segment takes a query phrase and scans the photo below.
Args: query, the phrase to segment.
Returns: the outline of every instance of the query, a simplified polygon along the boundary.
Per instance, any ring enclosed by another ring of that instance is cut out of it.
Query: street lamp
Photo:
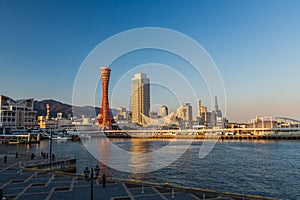
[[[52,127],[50,127],[50,156],[49,154],[50,158],[50,170],[52,167],[52,138],[53,140],[52,135]]]
[[[84,171],[85,179],[88,181],[90,181],[90,199],[93,200],[93,181],[97,179],[99,175],[100,171],[100,169],[99,165],[96,165],[95,170],[94,168],[95,172],[95,177],[94,175],[93,168],[91,168],[91,172],[87,166]]]

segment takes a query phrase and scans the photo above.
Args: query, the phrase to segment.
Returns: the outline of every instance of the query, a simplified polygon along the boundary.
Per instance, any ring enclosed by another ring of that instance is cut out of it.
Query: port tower
[[[105,129],[111,129],[112,127],[112,118],[110,112],[109,104],[108,99],[108,91],[109,81],[110,77],[111,69],[107,67],[102,67],[101,69],[100,67],[100,71],[102,82],[102,103],[98,117],[98,126]]]

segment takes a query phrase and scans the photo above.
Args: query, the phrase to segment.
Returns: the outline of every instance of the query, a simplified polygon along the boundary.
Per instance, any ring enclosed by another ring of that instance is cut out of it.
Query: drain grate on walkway
[[[36,184],[32,184],[31,187],[40,187],[45,186],[45,183],[34,183]]]
[[[69,187],[57,187],[59,188],[55,188],[54,191],[65,191],[69,190]]]
[[[168,188],[158,187],[154,187],[161,193],[171,193],[172,191],[172,190]]]
[[[10,183],[24,183],[25,180],[14,180]]]
[[[131,198],[129,197],[116,197],[111,200],[131,200]]]
[[[141,185],[136,184],[132,183],[125,183],[126,187],[130,189],[131,188],[141,188]]]

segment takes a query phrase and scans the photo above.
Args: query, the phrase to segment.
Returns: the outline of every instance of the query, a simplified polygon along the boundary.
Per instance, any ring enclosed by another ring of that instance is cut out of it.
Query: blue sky
[[[135,0],[105,1],[91,1],[87,3],[83,1],[37,1],[0,0],[0,93],[15,98],[33,97],[37,99],[47,99],[52,98],[68,103],[72,102],[73,83],[81,64],[93,48],[106,39],[120,32],[139,27],[162,27],[172,29],[183,33],[194,39],[205,48],[218,67],[225,85],[227,99],[226,103],[227,117],[234,121],[246,121],[257,116],[285,116],[300,119],[299,95],[300,72],[300,2],[296,0],[248,0],[166,1]],[[129,69],[147,62],[167,63],[172,66],[178,64],[168,55],[144,51],[132,55],[124,56],[115,62],[112,67],[111,88],[118,82],[118,77],[122,77],[124,70],[118,70],[117,65],[124,65]],[[208,104],[206,88],[201,86],[197,92],[197,97],[202,99]],[[124,98],[124,103],[120,101],[112,104],[127,107],[128,98]],[[189,68],[184,65],[175,68],[184,71]],[[157,100],[153,92],[153,102],[160,102],[158,94]],[[199,85],[203,85],[203,81],[199,80]]]

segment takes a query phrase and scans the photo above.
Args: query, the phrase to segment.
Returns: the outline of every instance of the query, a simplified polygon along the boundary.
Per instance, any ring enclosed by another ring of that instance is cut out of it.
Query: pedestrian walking
[[[0,199],[2,200],[6,200],[6,197],[4,197],[2,189],[0,189]]]
[[[104,173],[102,176],[102,180],[103,188],[107,187],[106,186],[106,175]]]
[[[16,158],[18,158],[18,152],[16,152],[15,157]]]
[[[4,158],[4,162],[6,165],[7,161],[7,155],[5,155]]]
[[[33,160],[35,156],[33,152],[31,155],[31,160]]]

